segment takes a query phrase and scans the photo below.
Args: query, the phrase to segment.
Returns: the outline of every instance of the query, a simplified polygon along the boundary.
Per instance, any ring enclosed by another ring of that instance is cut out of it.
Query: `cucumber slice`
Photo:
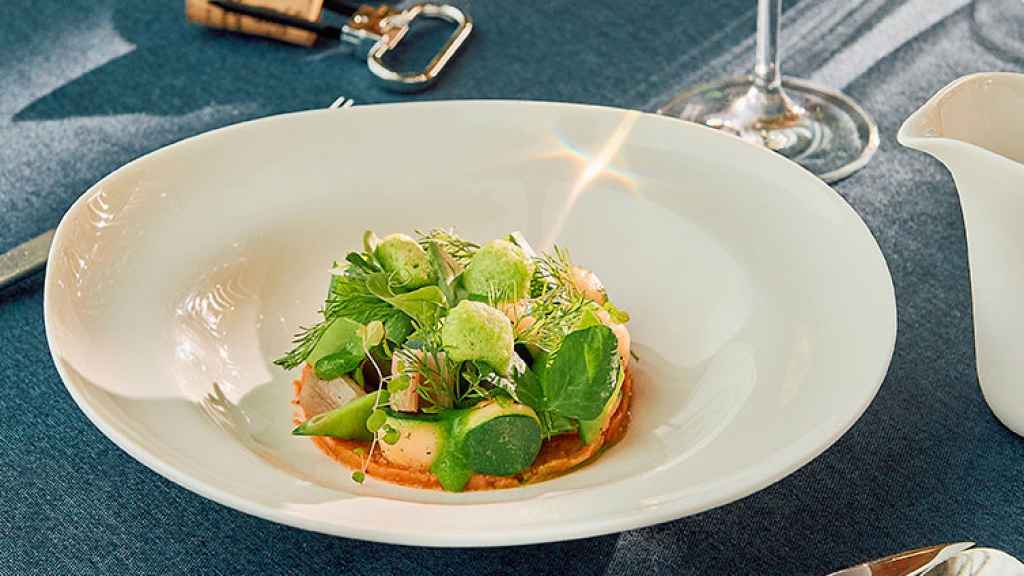
[[[513,475],[525,469],[531,465],[539,452],[542,441],[540,427],[536,420],[526,415],[506,415],[493,418],[466,433],[463,443],[463,449],[470,467],[475,470],[482,473],[503,476]]]
[[[516,474],[532,464],[540,450],[542,441],[539,419],[534,411],[525,405],[508,402],[488,402],[475,407],[453,424],[452,442],[463,455],[471,468],[480,473],[507,476]]]
[[[430,469],[441,451],[447,434],[448,422],[435,418],[406,415],[390,411],[383,428],[395,430],[399,439],[393,444],[382,442],[378,444],[384,456],[390,461],[401,466],[424,470]]]
[[[375,392],[355,399],[333,410],[312,417],[293,430],[292,434],[306,436],[328,436],[352,440],[372,440],[373,434],[366,428],[366,422],[373,410],[379,393]]]

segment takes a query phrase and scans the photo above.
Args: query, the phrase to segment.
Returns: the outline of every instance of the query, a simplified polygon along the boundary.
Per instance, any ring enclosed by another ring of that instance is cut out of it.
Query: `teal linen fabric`
[[[369,544],[278,526],[207,501],[153,473],[124,454],[87,421],[64,390],[48,355],[42,321],[41,280],[34,277],[0,296],[0,574],[343,574],[347,575],[424,574],[821,574],[861,560],[920,545],[968,539],[1024,556],[1024,441],[1000,426],[985,406],[976,383],[964,231],[953,183],[938,162],[897,146],[894,135],[901,121],[938,88],[962,74],[982,70],[1023,70],[1021,61],[988,52],[978,40],[966,0],[799,0],[785,4],[784,69],[792,75],[814,78],[844,89],[876,117],[883,142],[871,165],[835,187],[867,222],[891,266],[899,309],[899,333],[891,368],[878,396],[859,423],[826,453],[785,480],[731,505],[660,526],[573,542],[489,550],[436,550]],[[0,4],[0,249],[7,249],[56,224],[71,202],[96,180],[133,158],[187,136],[259,116],[325,106],[342,94],[362,103],[447,98],[520,98],[592,103],[652,110],[681,86],[745,71],[752,57],[753,1],[465,1],[479,27],[465,54],[431,92],[398,96],[373,85],[362,63],[334,48],[308,50],[186,25],[179,0],[9,0]]]

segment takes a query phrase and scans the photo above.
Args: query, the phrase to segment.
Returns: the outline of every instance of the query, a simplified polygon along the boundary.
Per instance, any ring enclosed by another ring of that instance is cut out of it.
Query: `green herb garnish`
[[[434,229],[426,232],[416,231],[421,245],[427,250],[430,243],[435,243],[443,250],[461,265],[465,266],[473,256],[479,250],[480,246],[476,244],[463,239],[454,233],[454,231],[449,229]]]
[[[308,361],[320,379],[333,379],[350,374],[366,390],[376,384],[376,389],[326,416],[310,418],[295,433],[325,432],[368,439],[368,448],[357,450],[363,466],[351,475],[355,482],[363,482],[377,447],[400,443],[403,418],[437,422],[439,445],[430,468],[446,490],[462,490],[473,471],[511,476],[526,468],[535,458],[543,438],[577,431],[586,443],[599,436],[615,404],[623,372],[616,335],[604,322],[625,322],[629,316],[602,297],[594,303],[576,287],[576,275],[568,251],[559,247],[538,256],[519,232],[481,246],[463,239],[450,230],[436,229],[419,235],[415,241],[400,233],[379,238],[370,230],[363,237],[363,251],[352,252],[333,267],[330,287],[318,323],[300,330],[293,341],[294,349],[274,362],[289,369]],[[392,405],[392,395],[409,394],[415,381],[416,415],[395,410],[413,409],[406,397]]]
[[[574,420],[592,420],[599,416],[615,390],[620,362],[615,334],[606,326],[598,325],[575,331],[566,336],[559,350],[549,362],[531,369],[515,372],[516,392],[520,401],[530,406],[539,414],[551,414]],[[554,421],[550,416],[546,421],[553,425]]]

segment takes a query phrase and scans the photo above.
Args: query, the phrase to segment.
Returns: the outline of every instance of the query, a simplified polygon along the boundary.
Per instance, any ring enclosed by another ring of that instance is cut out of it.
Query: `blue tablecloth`
[[[1024,442],[997,423],[983,402],[976,382],[965,240],[956,192],[946,171],[937,162],[895,144],[898,124],[936,90],[961,74],[983,70],[1021,70],[1023,64],[991,54],[978,42],[966,0],[802,0],[786,3],[783,44],[785,71],[843,88],[877,118],[882,144],[870,166],[836,186],[876,235],[893,274],[899,311],[899,334],[891,368],[876,400],[855,427],[824,455],[776,485],[728,506],[660,526],[580,541],[508,549],[445,550],[393,547],[329,537],[271,524],[202,499],[136,463],[93,428],[67,395],[49,358],[42,324],[41,281],[38,277],[0,295],[0,573],[5,574],[611,574],[820,574],[857,561],[920,545],[968,539],[1024,557]],[[141,154],[208,129],[278,112],[323,107],[341,94],[365,103],[424,98],[516,98],[595,103],[651,110],[682,85],[744,71],[752,58],[754,4],[751,0],[534,2],[464,1],[479,25],[469,49],[432,92],[403,97],[374,87],[363,64],[334,49],[307,50],[186,25],[180,0],[10,0],[0,3],[0,251],[52,227],[75,198],[100,177]]]

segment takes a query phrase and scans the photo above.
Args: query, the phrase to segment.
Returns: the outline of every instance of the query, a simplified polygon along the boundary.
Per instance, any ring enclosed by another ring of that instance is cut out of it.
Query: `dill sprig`
[[[557,292],[567,301],[577,300],[581,295],[575,284],[573,272],[573,265],[567,250],[556,245],[552,252],[539,255],[534,259],[535,267],[535,272],[531,282],[531,296],[540,296],[551,291]]]
[[[448,359],[444,353],[438,348],[430,346],[428,350],[402,349],[395,352],[400,356],[405,369],[404,374],[416,374],[420,376],[420,381],[416,390],[420,397],[427,405],[421,411],[429,413],[436,413],[454,407],[456,399],[456,385],[458,378],[458,365]]]
[[[357,265],[351,264],[343,272],[332,277],[329,293],[324,305],[319,312],[321,320],[317,323],[308,327],[302,327],[295,335],[292,342],[295,346],[291,351],[273,362],[278,365],[290,370],[302,364],[317,345],[331,323],[338,318],[347,318],[363,324],[380,320],[384,325],[387,338],[396,343],[402,343],[413,330],[412,322],[407,315],[372,293],[367,286],[367,274]]]
[[[274,364],[281,366],[285,369],[292,369],[303,363],[312,352],[330,325],[330,321],[326,319],[309,327],[300,327],[300,330],[293,336],[292,343],[296,345],[293,350],[278,359],[274,360]],[[322,308],[319,313],[324,316],[324,311]]]
[[[431,242],[435,243],[444,251],[459,263],[464,266],[469,262],[479,249],[479,245],[464,239],[455,234],[454,229],[445,229],[437,228],[425,232],[417,230],[416,233],[419,237],[419,242],[426,250]]]
[[[515,286],[507,286],[500,288],[493,284],[489,284],[486,293],[482,297],[486,303],[490,306],[500,309],[506,304],[510,305],[517,301],[518,297],[515,293]],[[473,296],[473,298],[478,298],[481,296]]]
[[[551,353],[557,350],[565,336],[574,330],[579,323],[588,304],[584,298],[580,297],[570,301],[563,301],[557,291],[552,290],[535,299],[531,300],[529,314],[534,320],[532,324],[518,334],[516,340],[523,343],[535,345],[545,351]]]
[[[566,335],[576,328],[587,305],[587,301],[575,284],[571,259],[566,249],[557,246],[549,253],[542,254],[534,258],[535,270],[531,283],[531,295],[528,314],[534,320],[532,324],[517,335],[517,341],[534,345],[548,352],[555,352]]]
[[[476,361],[463,363],[462,376],[465,382],[465,388],[459,391],[458,400],[461,406],[469,405],[488,398],[494,397],[496,389],[500,388],[511,396],[514,392],[514,384],[501,378],[490,366],[481,362]]]

